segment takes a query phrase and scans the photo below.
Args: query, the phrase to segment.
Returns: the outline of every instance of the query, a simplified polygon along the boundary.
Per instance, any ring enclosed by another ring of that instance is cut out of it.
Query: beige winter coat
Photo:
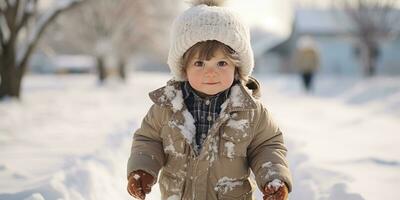
[[[215,121],[203,145],[201,152],[197,153],[192,146],[195,133],[194,120],[184,103],[180,89],[179,82],[169,81],[167,85],[150,93],[150,97],[154,103],[143,120],[141,127],[134,134],[132,147],[127,169],[128,175],[135,170],[142,169],[157,177],[160,170],[159,182],[162,200],[182,199],[187,200],[204,200],[223,199],[246,200],[253,199],[252,194],[255,188],[254,180],[250,178],[250,168],[255,175],[257,185],[261,189],[270,181],[277,179],[284,181],[291,192],[292,184],[291,177],[285,156],[287,151],[284,145],[281,131],[272,120],[266,108],[256,99],[252,95],[259,95],[259,84],[255,79],[251,79],[247,86],[237,85],[232,87],[230,97],[222,106],[220,118]]]

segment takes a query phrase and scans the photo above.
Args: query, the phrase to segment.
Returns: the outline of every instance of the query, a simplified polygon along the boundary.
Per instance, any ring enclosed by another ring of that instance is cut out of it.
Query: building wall
[[[398,39],[398,40],[386,42],[382,44],[381,56],[378,59],[377,73],[380,74],[400,74],[400,39]]]
[[[337,37],[328,37],[320,36],[315,38],[318,48],[320,55],[320,67],[319,72],[323,74],[348,75],[356,75],[361,73],[360,64],[355,57],[353,42],[349,39]]]

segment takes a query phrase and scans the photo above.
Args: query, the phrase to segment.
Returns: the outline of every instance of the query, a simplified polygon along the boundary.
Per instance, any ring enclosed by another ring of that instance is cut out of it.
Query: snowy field
[[[126,191],[126,163],[128,158],[132,133],[140,124],[142,118],[151,104],[147,93],[165,84],[169,76],[165,74],[136,73],[130,75],[128,83],[124,85],[115,80],[110,80],[104,87],[99,87],[94,76],[84,75],[53,76],[37,75],[27,76],[23,83],[23,98],[21,102],[11,101],[0,102],[0,200],[54,200],[58,199],[75,200],[130,199]],[[260,80],[263,90],[263,100],[270,110],[283,131],[289,150],[289,162],[294,180],[294,189],[289,198],[295,200],[375,200],[379,199],[394,200],[400,199],[400,195],[397,190],[400,186],[400,77],[378,77],[366,80],[358,78],[319,77],[313,95],[304,95],[295,76],[272,77],[256,76]],[[152,193],[145,199],[159,200],[159,187],[155,186]],[[259,192],[254,195],[262,200]]]

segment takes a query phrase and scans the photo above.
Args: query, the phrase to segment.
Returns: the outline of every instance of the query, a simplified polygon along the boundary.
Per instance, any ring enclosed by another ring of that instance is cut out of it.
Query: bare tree
[[[380,52],[380,42],[390,40],[398,37],[400,29],[400,12],[396,7],[399,0],[356,0],[352,1],[344,0],[334,1],[338,8],[343,9],[345,13],[352,22],[354,26],[356,34],[359,40],[359,47],[358,45],[360,59],[364,67],[364,76],[373,76],[376,72],[376,62]]]
[[[39,0],[0,0],[0,75],[0,99],[6,96],[19,98],[22,79],[26,70],[29,59],[43,33],[50,23],[62,12],[76,5],[82,0],[68,0],[58,1],[55,7],[51,8],[42,14],[38,12],[38,6]]]
[[[177,8],[174,4],[175,0],[164,1],[154,0],[90,0],[84,5],[68,11],[72,14],[60,18],[51,33],[62,35],[58,37],[49,35],[48,46],[57,49],[67,48],[74,49],[76,53],[82,53],[96,56],[99,81],[102,82],[106,79],[105,59],[110,57],[114,58],[117,72],[122,79],[126,79],[125,67],[127,60],[135,51],[153,48],[159,51],[166,51],[166,37],[169,31],[168,27],[176,13]],[[51,41],[51,37],[55,38],[59,38],[58,41]],[[62,43],[63,40],[63,46],[58,48],[57,45]]]

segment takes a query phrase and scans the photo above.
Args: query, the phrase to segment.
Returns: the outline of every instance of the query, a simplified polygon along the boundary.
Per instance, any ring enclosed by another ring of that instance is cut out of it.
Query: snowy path
[[[276,119],[285,131],[290,147],[289,157],[295,181],[295,190],[292,195],[292,199],[362,199],[361,195],[364,199],[400,199],[397,189],[400,185],[400,131],[400,107],[392,106],[400,103],[400,84],[399,80],[386,79],[382,80],[372,80],[362,83],[356,83],[347,79],[335,81],[327,79],[319,80],[321,84],[316,89],[316,95],[307,96],[301,93],[296,78],[286,78],[285,82],[281,79],[264,79],[264,101],[269,106]],[[351,86],[348,91],[335,94],[334,90],[346,85]],[[354,103],[354,99],[364,103]],[[372,86],[380,85],[371,91]],[[292,145],[290,141],[296,141]]]
[[[131,133],[138,126],[151,103],[146,94],[164,83],[169,79],[166,75],[141,73],[132,75],[128,85],[121,85],[112,82],[103,88],[98,88],[94,83],[93,77],[81,76],[54,77],[48,76],[30,76],[25,81],[23,103],[9,102],[0,103],[0,189],[0,200],[10,200],[25,199],[35,200],[60,198],[68,200],[93,199],[129,199],[125,190],[125,164],[129,153]],[[400,143],[398,131],[400,127],[400,81],[385,78],[364,82],[351,79],[335,82],[328,78],[322,80],[316,96],[306,96],[301,93],[294,77],[281,77],[272,79],[262,78],[264,100],[284,132],[289,148],[289,160],[295,182],[295,189],[290,199],[308,200],[323,199],[356,200],[361,199],[400,199],[395,192],[400,185]],[[159,199],[159,192],[156,185],[148,199]],[[345,86],[351,86],[351,90],[344,91]],[[261,199],[259,192],[256,199]],[[373,87],[373,92],[367,92]]]

